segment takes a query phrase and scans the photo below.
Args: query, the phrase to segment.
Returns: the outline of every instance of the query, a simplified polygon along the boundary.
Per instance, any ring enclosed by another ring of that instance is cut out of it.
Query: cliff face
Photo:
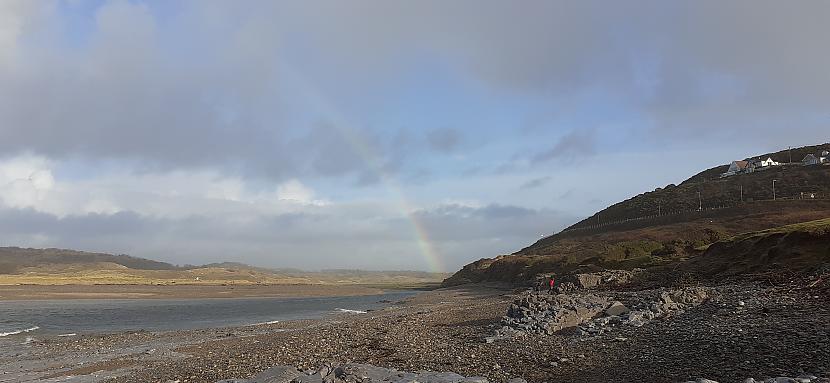
[[[542,273],[563,273],[590,271],[606,268],[621,269],[658,266],[686,260],[700,254],[705,246],[739,234],[830,217],[830,166],[804,166],[794,164],[773,167],[752,173],[720,178],[724,166],[708,169],[677,185],[672,185],[639,195],[613,205],[573,225],[559,233],[545,238],[513,254],[473,262],[443,282],[445,286],[474,282],[491,281],[525,283]],[[799,162],[806,153],[819,151],[829,145],[821,145],[792,149],[792,159]],[[788,150],[754,157],[770,157],[784,163],[789,160]],[[773,180],[775,180],[775,200],[773,200]]]

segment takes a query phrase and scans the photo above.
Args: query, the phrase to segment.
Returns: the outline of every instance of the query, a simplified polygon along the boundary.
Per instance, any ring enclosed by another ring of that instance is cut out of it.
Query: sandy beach
[[[0,300],[84,299],[165,299],[188,298],[242,298],[265,297],[313,297],[370,295],[383,293],[384,289],[377,287],[371,287],[355,285],[177,285],[173,286],[169,285],[0,285]]]

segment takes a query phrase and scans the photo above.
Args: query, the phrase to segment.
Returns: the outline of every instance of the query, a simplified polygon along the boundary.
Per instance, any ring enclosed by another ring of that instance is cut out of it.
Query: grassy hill
[[[830,263],[830,218],[816,220],[737,235],[714,243],[706,247],[702,254],[681,264],[682,270],[696,273],[703,276],[714,277],[753,273],[774,272],[788,277],[790,273],[809,271]]]
[[[117,255],[51,248],[47,249],[34,249],[14,247],[0,247],[0,274],[11,274],[22,268],[43,265],[110,263],[137,270],[176,270],[178,267],[168,263],[156,261],[125,255]]]
[[[554,235],[544,238],[514,254],[479,260],[468,265],[445,281],[444,286],[483,281],[524,282],[541,273],[566,273],[611,268],[651,267],[683,262],[700,254],[700,248],[736,235],[830,217],[830,166],[805,166],[790,164],[752,173],[720,178],[727,166],[714,167],[697,174],[678,185],[672,185],[639,195],[610,206]],[[826,144],[792,149],[792,159],[799,162],[807,153],[814,153],[830,146]],[[788,150],[754,157],[770,157],[781,162],[789,161]],[[771,188],[775,179],[775,201]]]
[[[0,248],[0,285],[201,285],[255,285],[259,284],[278,285],[355,285],[379,287],[414,288],[434,286],[446,278],[448,274],[411,271],[380,271],[330,270],[315,272],[290,269],[270,269],[233,262],[214,263],[201,266],[176,266],[166,263],[125,255],[116,255],[59,249],[28,249],[13,247]]]

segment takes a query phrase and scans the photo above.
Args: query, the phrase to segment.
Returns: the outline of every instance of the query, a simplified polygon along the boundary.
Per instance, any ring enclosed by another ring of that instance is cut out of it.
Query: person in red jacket
[[[555,279],[553,275],[551,275],[549,281],[549,293],[552,294],[554,293],[555,281]]]

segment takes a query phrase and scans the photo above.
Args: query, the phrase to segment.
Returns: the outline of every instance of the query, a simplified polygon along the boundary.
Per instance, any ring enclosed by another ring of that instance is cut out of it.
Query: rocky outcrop
[[[795,377],[777,377],[757,380],[753,378],[747,378],[741,383],[830,383],[830,378],[820,378],[814,375],[804,374]],[[686,383],[719,383],[716,381],[703,378],[697,378],[699,379],[683,382]]]
[[[578,328],[581,335],[591,335],[603,333],[618,325],[625,325],[639,327],[654,319],[668,317],[679,314],[702,303],[713,295],[711,290],[706,288],[687,288],[674,290],[663,289],[634,292],[627,295],[619,294],[625,303],[612,297],[590,293],[578,293],[551,295],[528,293],[514,300],[501,322],[502,328],[498,330],[495,337],[487,338],[491,342],[501,337],[529,334],[542,334],[549,335],[567,328]]]
[[[279,366],[271,368],[249,379],[233,379],[223,380],[216,383],[359,383],[378,382],[401,383],[488,383],[487,379],[480,377],[466,377],[450,372],[401,372],[394,369],[390,369],[364,364],[346,364],[335,367],[329,365],[323,366],[316,370],[300,371],[292,366]],[[520,378],[513,378],[510,383],[528,383]]]
[[[608,270],[592,273],[584,273],[565,275],[559,278],[557,285],[557,291],[561,293],[595,289],[606,287],[614,287],[626,284],[631,282],[645,270],[642,269],[636,269],[632,270]]]
[[[589,294],[563,294],[554,296],[535,294],[528,294],[515,300],[508,309],[507,314],[502,318],[503,332],[508,333],[513,330],[525,333],[550,335],[562,329],[577,326],[599,314],[608,307],[609,303],[607,298]]]

